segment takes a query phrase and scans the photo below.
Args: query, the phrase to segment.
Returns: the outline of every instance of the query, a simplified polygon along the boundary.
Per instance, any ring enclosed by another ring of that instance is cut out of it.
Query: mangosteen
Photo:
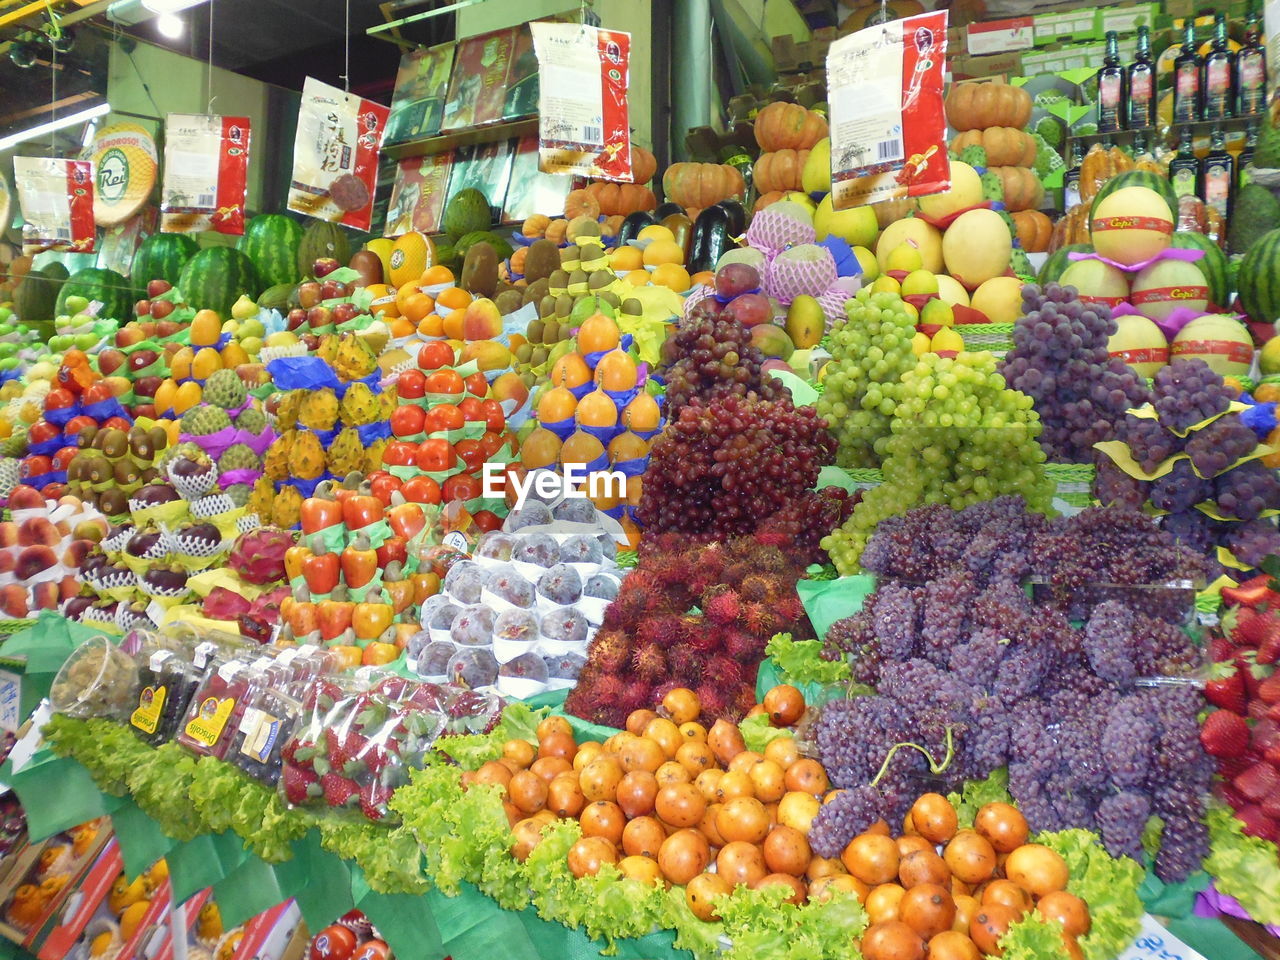
[[[93,598],[85,596],[76,596],[67,600],[63,608],[63,612],[67,619],[75,621],[79,621],[83,616],[84,612],[90,608],[93,604]]]
[[[185,589],[187,581],[187,572],[177,565],[165,567],[154,567],[146,571],[143,577],[144,582],[154,589],[169,591],[177,591]]]
[[[207,475],[214,465],[208,460],[200,460],[185,456],[176,459],[169,468],[176,477],[194,477]]]
[[[129,555],[137,557],[145,557],[161,540],[161,535],[159,531],[151,529],[145,529],[136,532],[131,536],[126,545],[125,550]]]
[[[200,522],[184,526],[179,529],[179,535],[185,538],[193,538],[200,543],[212,545],[219,545],[223,539],[221,533],[215,525],[207,522]]]
[[[160,483],[151,483],[139,489],[132,498],[149,507],[179,500],[180,496],[171,485]]]

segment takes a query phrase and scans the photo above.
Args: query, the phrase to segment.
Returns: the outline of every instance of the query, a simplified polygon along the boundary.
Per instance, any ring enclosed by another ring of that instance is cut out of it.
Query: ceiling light
[[[184,20],[175,14],[165,13],[158,16],[156,20],[156,27],[160,35],[168,39],[175,40],[181,38],[184,32]]]
[[[39,137],[44,134],[95,119],[110,112],[109,103],[101,102],[90,108],[52,120],[13,134],[0,138],[0,152],[16,144]]]
[[[141,0],[143,7],[156,15],[174,14],[198,5],[205,0]]]

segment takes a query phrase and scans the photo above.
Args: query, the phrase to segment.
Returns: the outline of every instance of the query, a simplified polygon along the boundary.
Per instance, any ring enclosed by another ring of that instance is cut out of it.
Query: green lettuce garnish
[[[422,894],[429,888],[422,874],[420,848],[413,832],[404,827],[391,830],[368,821],[363,822],[354,818],[330,817],[318,821],[322,847],[343,859],[354,860],[364,872],[370,888],[382,894]]]
[[[1241,823],[1225,805],[1213,801],[1208,808],[1206,820],[1209,827],[1211,850],[1203,866],[1213,877],[1218,890],[1237,899],[1255,921],[1265,924],[1280,924],[1280,901],[1273,892],[1280,889],[1280,857],[1274,843],[1245,834]]]
[[[444,737],[437,741],[436,749],[444,753],[465,769],[472,770],[501,756],[503,744],[512,739],[522,739],[535,744],[539,741],[536,734],[537,725],[551,712],[549,706],[535,709],[522,702],[513,702],[505,707],[499,722],[490,732],[483,734],[468,734]]]
[[[1146,869],[1128,857],[1114,858],[1109,856],[1096,833],[1082,829],[1038,833],[1033,839],[1061,854],[1071,872],[1066,890],[1088,903],[1092,922],[1091,930],[1078,941],[1087,960],[1107,960],[1116,956],[1132,942],[1138,931],[1145,908],[1138,893]]]
[[[1034,912],[1011,925],[999,942],[1004,960],[1070,960],[1063,939],[1063,927],[1055,921],[1045,920]]]
[[[149,756],[153,750],[123,726],[100,718],[81,720],[55,714],[41,732],[52,753],[62,757],[73,757],[87,769],[102,792],[118,797],[125,796],[128,791],[128,777],[133,768]]]
[[[790,633],[778,633],[767,643],[765,652],[773,661],[781,675],[781,681],[798,687],[809,683],[830,684],[848,681],[851,675],[850,666],[845,659],[830,661],[822,659],[823,642],[816,640],[793,640]]]
[[[951,793],[947,797],[957,812],[958,824],[960,828],[967,829],[972,827],[978,811],[988,803],[1014,803],[1007,789],[1008,775],[1007,767],[996,768],[985,780],[966,782],[959,793]]]
[[[175,743],[166,743],[154,750],[128,773],[128,787],[137,806],[159,825],[165,834],[184,843],[210,830],[203,818],[195,814],[190,797],[190,790],[194,780],[198,759]]]
[[[743,736],[744,742],[747,749],[762,754],[767,744],[780,737],[791,736],[793,732],[785,728],[775,727],[771,724],[767,715],[762,712],[739,722],[738,727]]]

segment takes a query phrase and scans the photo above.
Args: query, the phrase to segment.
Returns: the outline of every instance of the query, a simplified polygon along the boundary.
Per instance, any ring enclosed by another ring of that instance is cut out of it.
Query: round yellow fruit
[[[893,250],[904,243],[912,244],[921,256],[921,267],[935,274],[943,272],[942,235],[938,230],[919,218],[912,217],[891,222],[881,233],[874,248],[881,272],[887,269],[888,258]]]
[[[861,274],[864,284],[875,280],[880,274],[879,263],[873,251],[865,246],[853,246],[852,251],[858,261],[861,268]]]
[[[874,243],[879,232],[879,228],[874,209],[865,205],[837,211],[833,207],[831,194],[827,194],[818,204],[813,220],[817,240],[821,241],[832,235],[839,237],[853,246],[870,246]]]
[[[942,251],[947,271],[968,289],[975,290],[989,279],[1003,275],[1008,270],[1012,251],[1012,236],[1007,225],[997,212],[986,209],[975,209],[962,214],[948,228],[942,239]]]
[[[1021,292],[1023,284],[1021,280],[1015,277],[998,276],[986,281],[974,292],[971,303],[973,309],[981,311],[991,323],[1015,323],[1021,312]]]
[[[939,298],[954,306],[959,305],[967,307],[971,305],[969,294],[960,282],[945,273],[937,276]]]
[[[1253,355],[1252,338],[1243,325],[1233,317],[1224,315],[1208,315],[1196,319],[1185,325],[1175,337],[1171,345],[1170,360],[1196,358],[1204,360],[1214,371],[1224,376],[1242,376],[1249,372]]]
[[[668,228],[660,224],[652,224],[645,227],[636,235],[636,239],[641,241],[654,240],[664,240],[672,242],[675,240],[674,233]]]
[[[1174,227],[1174,218],[1165,199],[1157,192],[1147,187],[1132,186],[1121,188],[1103,198],[1093,211],[1090,221],[1091,242],[1098,254],[1120,264],[1133,265],[1150,259],[1170,245]]]
[[[1151,319],[1135,314],[1116,318],[1117,330],[1108,340],[1108,351],[1111,356],[1120,358],[1142,377],[1152,378],[1160,368],[1169,362],[1169,345],[1163,332]]]
[[[921,213],[935,219],[940,219],[977,205],[983,199],[981,179],[975,169],[966,163],[954,159],[950,164],[950,188],[945,192],[919,197],[919,206]]]

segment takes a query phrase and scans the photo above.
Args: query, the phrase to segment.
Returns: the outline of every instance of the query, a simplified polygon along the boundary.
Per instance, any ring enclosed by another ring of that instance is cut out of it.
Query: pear
[[[938,295],[939,289],[936,276],[930,272],[922,269],[917,269],[908,274],[901,282],[902,296],[931,295]]]
[[[886,275],[878,278],[872,283],[870,288],[873,293],[890,293],[901,295],[901,284],[894,278]]]
[[[785,331],[797,348],[806,349],[817,345],[821,339],[825,330],[825,316],[819,302],[812,295],[802,294],[794,299],[788,309],[785,322]]]
[[[922,332],[918,332],[913,335],[911,344],[913,352],[916,356],[921,356],[929,352],[931,348],[931,341],[928,335]]]
[[[828,193],[831,188],[831,172],[830,137],[825,137],[817,142],[811,149],[802,170],[801,181],[805,193]]]
[[[926,302],[921,317],[921,323],[928,325],[936,325],[946,327],[952,327],[955,321],[952,306],[942,299],[935,298]]]
[[[235,302],[231,309],[231,317],[237,320],[245,320],[257,316],[259,309],[258,305],[251,298],[243,294]]]
[[[918,249],[907,243],[902,243],[892,249],[886,260],[886,271],[904,271],[908,273],[922,269],[923,265],[923,260]]]
[[[932,351],[944,357],[949,356],[953,357],[964,350],[963,338],[951,327],[943,327],[933,336],[930,346]]]
[[[880,274],[879,263],[873,251],[865,246],[853,246],[852,251],[861,266],[861,274],[865,284],[875,280]]]

